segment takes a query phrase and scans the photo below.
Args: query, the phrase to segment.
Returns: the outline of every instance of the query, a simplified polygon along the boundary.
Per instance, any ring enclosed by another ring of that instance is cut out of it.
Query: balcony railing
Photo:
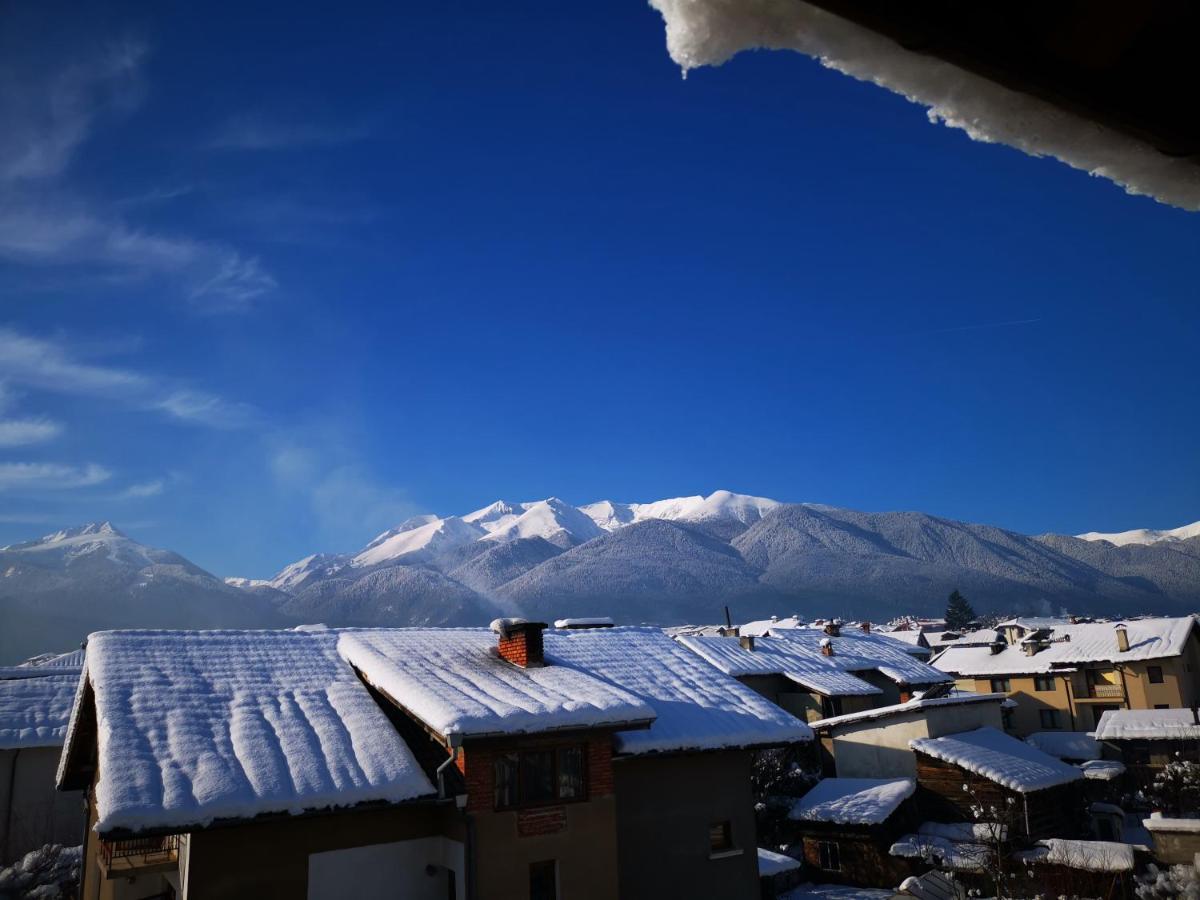
[[[1099,684],[1090,684],[1088,687],[1088,696],[1095,698],[1114,698],[1119,699],[1123,698],[1123,689],[1121,685]]]
[[[178,853],[181,836],[176,834],[163,836],[113,841],[102,841],[100,847],[101,859],[105,869],[111,872],[115,869],[123,871],[175,863],[178,859]]]

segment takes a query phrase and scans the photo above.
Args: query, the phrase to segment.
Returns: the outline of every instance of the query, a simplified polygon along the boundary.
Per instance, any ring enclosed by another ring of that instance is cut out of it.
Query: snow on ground
[[[898,43],[801,0],[650,0],[665,20],[668,52],[685,74],[694,67],[719,65],[739,52],[758,48],[797,51],[818,60],[824,66],[892,90],[925,107],[930,121],[965,131],[973,140],[1006,144],[1034,156],[1049,155],[1085,172],[1112,180],[1134,194],[1143,194],[1185,209],[1200,210],[1200,172],[1189,159],[1169,157],[1148,144],[1116,132],[1029,95],[1013,91],[928,54],[905,48]]]
[[[789,856],[762,848],[757,848],[758,862],[758,872],[760,877],[772,877],[789,871],[793,871],[800,868],[804,865],[803,861]]]
[[[547,632],[544,636],[546,659],[555,664],[575,667],[643,699],[658,715],[648,730],[619,732],[616,737],[616,751],[627,754],[718,749],[794,743],[812,740],[813,734],[808,725],[702,660],[655,627],[620,627],[609,629]]]
[[[54,674],[35,677],[0,680],[0,750],[20,748],[62,746],[80,676],[72,674]]]
[[[895,891],[850,886],[806,883],[779,895],[778,900],[891,900],[895,895]]]
[[[98,726],[99,778],[96,790],[97,830],[190,827],[225,818],[247,818],[263,813],[295,812],[374,801],[399,802],[434,793],[434,789],[389,720],[337,651],[338,632],[252,631],[169,632],[148,630],[101,632],[89,636],[86,676],[93,687]],[[81,708],[78,701],[72,714],[72,740]]]
[[[1029,744],[1044,752],[1061,759],[1096,760],[1101,759],[1101,749],[1097,741],[1087,732],[1037,732],[1028,736],[1026,740]]]
[[[1155,740],[1189,740],[1200,739],[1200,726],[1191,708],[1177,709],[1160,709],[1110,710],[1104,713],[1095,731],[1097,741],[1146,739]]]
[[[1118,533],[1108,533],[1090,532],[1078,535],[1080,539],[1090,541],[1107,541],[1118,546],[1133,544],[1145,545],[1161,542],[1178,542],[1200,536],[1200,521],[1168,530],[1144,529],[1136,529]]]
[[[986,726],[975,730],[936,738],[918,738],[908,742],[911,748],[943,761],[960,767],[1018,792],[1027,793],[1075,781],[1084,777],[1080,770],[996,729]]]
[[[1033,848],[1013,854],[1018,859],[1026,863],[1060,865],[1082,870],[1104,872],[1131,872],[1134,867],[1134,851],[1131,845],[1124,843],[1050,838],[1038,841]]]
[[[916,789],[915,780],[910,778],[888,779],[841,778],[824,778],[794,804],[789,817],[795,820],[848,824],[874,825],[884,823]]]
[[[472,736],[542,732],[567,728],[630,726],[655,719],[655,710],[638,697],[582,671],[562,665],[522,668],[500,658],[496,649],[497,639],[491,631],[471,629],[405,629],[369,629],[345,633],[339,640],[339,652],[375,686],[439,734]]]

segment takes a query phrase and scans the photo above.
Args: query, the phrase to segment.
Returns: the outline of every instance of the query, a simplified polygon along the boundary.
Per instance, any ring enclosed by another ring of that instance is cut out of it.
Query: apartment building
[[[1044,624],[1016,620],[1007,624],[989,645],[951,646],[934,659],[931,665],[955,678],[960,689],[981,692],[1004,692],[1017,703],[1006,716],[1006,731],[1019,736],[1048,731],[1092,731],[1106,711],[1122,709],[1163,709],[1195,706],[1200,699],[1200,637],[1194,616],[1142,619],[1113,623],[1073,623],[1056,621]]]

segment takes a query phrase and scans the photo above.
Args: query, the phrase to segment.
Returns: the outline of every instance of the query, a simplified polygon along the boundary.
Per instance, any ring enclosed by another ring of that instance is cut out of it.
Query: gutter
[[[446,760],[438,766],[435,773],[439,799],[446,799],[445,786],[445,770],[456,761],[458,748],[462,747],[462,734],[454,733],[447,736],[451,753]]]

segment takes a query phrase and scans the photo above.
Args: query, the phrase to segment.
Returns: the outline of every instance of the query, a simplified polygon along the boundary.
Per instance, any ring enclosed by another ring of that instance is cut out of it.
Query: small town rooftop
[[[934,738],[919,738],[908,742],[912,749],[961,768],[1020,793],[1029,793],[1083,779],[1082,771],[994,728],[986,726],[975,730]]]
[[[942,697],[926,698],[916,698],[907,702],[830,717],[810,722],[810,726],[816,731],[832,730],[865,722],[918,713],[933,708],[958,706],[986,702],[1005,703],[1008,695],[1001,693],[980,694],[967,692],[959,692]]]
[[[794,820],[850,825],[880,825],[893,815],[903,802],[914,794],[917,785],[913,778],[877,779],[832,777],[823,779],[795,803],[789,815]]]
[[[47,675],[41,677],[0,680],[0,750],[62,746],[65,736],[79,677],[70,673]]]
[[[1122,740],[1200,740],[1200,714],[1193,708],[1173,709],[1108,710],[1102,716],[1094,733],[1097,741]]]

